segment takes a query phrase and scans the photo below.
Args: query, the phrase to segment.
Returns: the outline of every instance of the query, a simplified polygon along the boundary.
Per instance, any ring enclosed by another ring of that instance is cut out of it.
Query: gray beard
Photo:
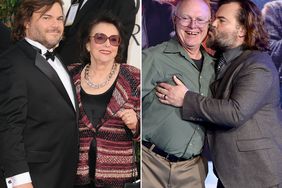
[[[222,33],[220,34],[216,34],[215,37],[211,38],[210,37],[208,38],[206,43],[207,47],[217,51],[217,50],[224,51],[228,49],[234,44],[236,35],[238,33],[230,33],[229,35],[226,33]]]
[[[207,47],[217,51],[219,50],[222,51],[226,51],[224,50],[228,49],[228,45],[223,41],[215,39],[211,40],[213,39],[207,39],[206,46],[207,44]]]

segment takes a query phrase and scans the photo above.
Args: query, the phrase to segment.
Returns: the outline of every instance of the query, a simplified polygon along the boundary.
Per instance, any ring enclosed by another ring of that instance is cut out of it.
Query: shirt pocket
[[[168,73],[170,74],[166,74],[164,77],[163,81],[158,82],[161,83],[163,82],[166,83],[173,85],[176,85],[173,79],[173,76],[175,76],[180,80],[183,82],[183,78],[182,74],[178,73]]]

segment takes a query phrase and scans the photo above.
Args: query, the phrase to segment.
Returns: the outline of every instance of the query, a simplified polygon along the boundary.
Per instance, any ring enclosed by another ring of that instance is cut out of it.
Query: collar
[[[179,53],[183,56],[187,58],[188,60],[192,61],[188,54],[179,42],[176,36],[173,36],[169,41],[163,51],[165,53],[171,53],[171,54],[175,53]],[[206,51],[204,47],[201,44],[200,50],[202,54],[202,56],[205,62],[214,62],[215,60],[215,58],[211,57]]]
[[[53,52],[54,49],[52,48],[53,49],[48,49],[40,43],[31,39],[30,39],[26,37],[25,38],[25,39],[28,43],[37,48],[41,50],[41,54],[44,54],[48,51]]]
[[[235,48],[227,50],[223,52],[223,56],[226,62],[227,63],[228,63],[232,61],[243,53],[244,49],[244,46],[242,45],[240,46],[239,46]]]

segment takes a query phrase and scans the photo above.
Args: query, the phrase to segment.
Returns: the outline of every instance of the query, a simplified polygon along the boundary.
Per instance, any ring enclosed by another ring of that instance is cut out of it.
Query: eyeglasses
[[[93,38],[94,38],[95,43],[100,44],[104,44],[107,40],[108,38],[110,43],[113,46],[119,46],[121,42],[121,39],[119,35],[112,35],[108,37],[108,36],[103,33],[97,33],[93,36],[89,36]]]
[[[210,20],[206,20],[199,18],[192,19],[191,17],[182,17],[175,15],[176,18],[178,18],[180,25],[184,26],[185,27],[189,26],[193,21],[198,27],[204,27],[208,22],[209,24]]]

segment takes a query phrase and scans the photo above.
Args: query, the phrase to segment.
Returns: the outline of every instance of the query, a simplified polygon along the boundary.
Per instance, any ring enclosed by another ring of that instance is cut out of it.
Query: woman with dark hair
[[[79,124],[80,138],[80,148],[78,168],[77,170],[76,187],[122,187],[127,182],[132,182],[137,173],[132,147],[132,143],[133,139],[138,139],[139,135],[140,89],[140,73],[138,69],[122,62],[122,52],[124,47],[122,26],[118,20],[108,12],[100,15],[93,20],[81,33],[81,53],[83,62],[75,64],[69,66],[77,92],[80,110]]]
[[[0,166],[3,166],[5,176],[8,187],[27,188],[69,188],[74,186],[74,182],[78,157],[78,128],[77,115],[78,107],[74,88],[69,75],[62,62],[57,56],[51,53],[58,44],[63,34],[64,28],[64,18],[61,0],[21,0],[15,16],[12,29],[13,33],[13,39],[17,42],[0,56],[0,78],[1,82],[0,95]]]

